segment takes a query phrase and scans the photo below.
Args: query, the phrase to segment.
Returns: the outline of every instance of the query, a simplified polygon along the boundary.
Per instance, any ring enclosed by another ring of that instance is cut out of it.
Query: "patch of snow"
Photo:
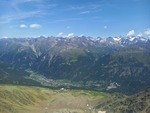
[[[144,42],[146,42],[148,40],[144,38],[139,39]]]
[[[90,40],[95,41],[99,41],[101,39],[97,38],[90,38]]]
[[[131,40],[129,41],[132,41],[136,38],[133,37],[129,39]]]
[[[113,38],[113,40],[117,42],[121,41],[121,38],[117,37]]]

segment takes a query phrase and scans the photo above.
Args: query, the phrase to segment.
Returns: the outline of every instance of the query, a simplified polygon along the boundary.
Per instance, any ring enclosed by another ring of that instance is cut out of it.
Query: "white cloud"
[[[84,19],[81,18],[68,18],[64,19],[62,19],[54,20],[49,22],[47,22],[51,24],[58,23],[67,22],[72,21],[70,22],[75,21],[80,21]]]
[[[62,36],[63,34],[63,32],[60,32],[60,34],[59,32],[57,36]]]
[[[136,33],[134,32],[136,31],[132,30],[128,32],[127,36],[132,36]]]
[[[10,23],[12,21],[16,20],[20,20],[32,17],[36,16],[40,14],[43,14],[43,12],[39,10],[40,11],[36,11],[22,12],[23,11],[19,12],[13,13],[0,16],[0,24]]]
[[[83,11],[78,14],[89,14],[91,12],[89,11]]]
[[[24,24],[22,24],[21,23],[20,28],[27,28],[28,26]]]
[[[150,28],[148,28],[144,33],[144,34],[149,35],[150,35]]]
[[[137,36],[141,37],[143,34],[141,33],[140,32]]]
[[[69,37],[73,37],[74,35],[74,33],[70,33],[66,36]]]
[[[107,29],[107,26],[104,26],[104,29]]]
[[[40,28],[42,26],[39,24],[32,24],[31,23],[30,28]]]
[[[12,2],[14,5],[26,3],[31,2],[39,2],[43,0],[12,0]]]
[[[65,10],[81,10],[86,8],[83,6],[71,6],[67,9]]]

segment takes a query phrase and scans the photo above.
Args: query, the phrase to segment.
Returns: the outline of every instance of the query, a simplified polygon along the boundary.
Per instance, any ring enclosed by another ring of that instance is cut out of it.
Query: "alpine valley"
[[[38,113],[36,106],[50,104],[51,107],[44,107],[45,111],[39,111],[45,113],[61,113],[62,110],[65,113],[138,113],[150,113],[150,41],[148,38],[131,36],[132,37],[110,37],[106,38],[96,37],[76,36],[70,37],[46,37],[42,36],[37,38],[1,38],[0,41],[0,104],[0,112],[5,113],[17,113],[34,112]],[[63,97],[67,98],[69,100],[62,100]],[[72,99],[75,103],[69,104]],[[32,108],[29,107],[33,107],[31,111],[25,111]],[[21,105],[25,105],[26,107],[21,108]],[[48,112],[49,108],[54,108],[49,111]],[[81,105],[76,104],[81,102]],[[19,110],[24,108],[24,111]],[[30,102],[26,101],[30,99]],[[82,100],[82,102],[78,101]]]

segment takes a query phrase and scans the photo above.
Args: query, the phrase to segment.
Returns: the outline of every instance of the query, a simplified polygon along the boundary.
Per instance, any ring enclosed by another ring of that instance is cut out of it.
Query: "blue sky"
[[[129,35],[127,36],[136,35],[150,37],[150,0],[0,0],[0,8],[1,6],[0,15],[0,38],[15,37],[35,37],[43,35],[48,36],[71,36],[75,35],[79,36],[81,35],[98,37],[97,36],[105,37],[112,36],[120,36],[120,35],[124,36]]]

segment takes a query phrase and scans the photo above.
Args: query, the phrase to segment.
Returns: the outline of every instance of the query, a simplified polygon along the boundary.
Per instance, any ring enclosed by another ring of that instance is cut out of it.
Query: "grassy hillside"
[[[109,97],[104,99],[102,103],[102,100],[99,105],[95,107],[97,108],[95,109],[100,109],[106,111],[108,112],[106,113],[150,113],[150,89],[148,89],[146,90],[131,96],[126,96],[119,94],[113,94],[113,95]]]
[[[94,108],[100,100],[104,97],[108,96],[108,94],[103,93],[94,91],[72,90],[66,90],[62,88],[63,89],[57,90],[53,90],[44,88],[24,86],[0,85],[0,113],[54,113],[58,112],[69,113],[67,112],[76,113],[97,113],[97,112]]]

